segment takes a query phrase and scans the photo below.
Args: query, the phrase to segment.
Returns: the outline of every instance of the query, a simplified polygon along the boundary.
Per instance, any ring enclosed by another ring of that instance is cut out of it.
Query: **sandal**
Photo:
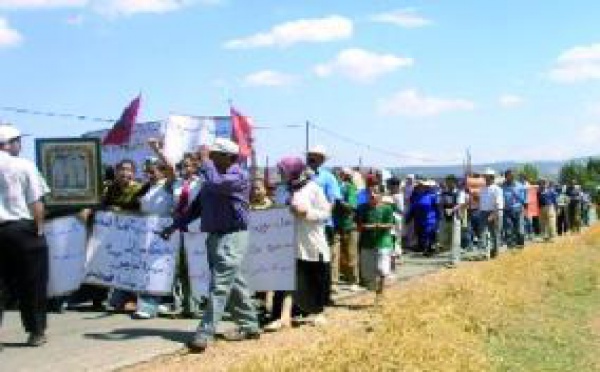
[[[267,332],[276,332],[281,330],[285,328],[288,328],[292,325],[289,323],[285,323],[280,320],[276,320],[268,324],[264,327],[264,331]]]

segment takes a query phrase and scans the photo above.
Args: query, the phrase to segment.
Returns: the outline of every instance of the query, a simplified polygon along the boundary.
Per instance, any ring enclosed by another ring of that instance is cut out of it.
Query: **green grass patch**
[[[593,268],[588,267],[572,273],[548,291],[546,296],[538,306],[532,306],[523,314],[516,319],[499,334],[489,338],[489,352],[494,370],[504,372],[531,371],[600,371],[597,354],[600,349],[600,336],[593,332],[591,325],[600,315],[600,288],[597,277],[593,272]],[[580,257],[582,261],[586,257]]]

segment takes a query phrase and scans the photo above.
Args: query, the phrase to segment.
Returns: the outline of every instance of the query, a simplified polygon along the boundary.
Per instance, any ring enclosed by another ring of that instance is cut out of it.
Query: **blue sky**
[[[227,115],[229,98],[242,113],[253,116],[257,125],[272,127],[256,131],[259,158],[269,155],[272,161],[285,154],[301,153],[304,148],[304,129],[285,127],[309,122],[372,147],[347,142],[314,128],[310,141],[329,147],[334,164],[355,164],[361,156],[365,164],[393,166],[460,163],[465,149],[470,146],[474,161],[556,159],[597,154],[600,141],[600,4],[596,1],[435,1],[333,0],[327,1],[199,0],[0,0],[0,105],[102,117],[117,117],[125,105],[140,91],[144,95],[139,120],[165,119],[170,112],[203,115]],[[107,126],[102,123],[0,112],[0,117],[39,137],[72,136]],[[28,142],[25,155],[33,153]]]

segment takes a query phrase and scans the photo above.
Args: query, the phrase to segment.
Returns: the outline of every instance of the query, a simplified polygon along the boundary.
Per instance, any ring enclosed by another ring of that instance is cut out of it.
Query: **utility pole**
[[[310,122],[308,121],[306,121],[305,126],[305,152],[307,155],[310,149]]]

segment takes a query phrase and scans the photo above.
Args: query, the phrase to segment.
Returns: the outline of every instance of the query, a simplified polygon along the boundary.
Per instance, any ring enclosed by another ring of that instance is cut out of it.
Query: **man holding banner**
[[[160,235],[167,239],[175,230],[184,228],[192,221],[200,217],[202,231],[208,234],[206,244],[211,277],[209,301],[201,323],[195,335],[188,345],[192,352],[203,352],[214,337],[217,325],[223,315],[226,304],[230,304],[232,314],[239,324],[239,330],[224,336],[231,341],[239,341],[249,339],[256,339],[260,337],[257,315],[247,284],[241,273],[241,266],[248,248],[249,191],[250,183],[248,175],[237,162],[239,151],[239,146],[229,139],[217,138],[210,148],[203,147],[200,152],[200,171],[205,181],[197,197],[183,216],[175,219],[173,225],[165,229]]]
[[[0,324],[1,322],[8,291],[18,298],[22,322],[29,335],[27,345],[36,347],[47,343],[45,334],[47,318],[46,309],[48,273],[48,249],[44,234],[44,206],[41,198],[50,191],[33,163],[18,157],[21,149],[21,133],[11,125],[0,125]]]

